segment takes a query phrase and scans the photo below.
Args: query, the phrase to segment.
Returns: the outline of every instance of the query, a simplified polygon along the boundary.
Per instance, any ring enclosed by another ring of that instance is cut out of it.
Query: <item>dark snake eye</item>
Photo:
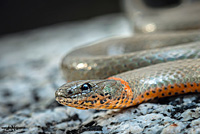
[[[88,83],[86,83],[82,85],[81,88],[82,91],[90,89],[92,86]]]

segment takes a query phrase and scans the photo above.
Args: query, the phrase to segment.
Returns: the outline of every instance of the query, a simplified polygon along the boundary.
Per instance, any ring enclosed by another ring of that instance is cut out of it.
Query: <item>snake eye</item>
[[[82,91],[89,90],[92,86],[88,83],[86,83],[82,85],[81,88]]]

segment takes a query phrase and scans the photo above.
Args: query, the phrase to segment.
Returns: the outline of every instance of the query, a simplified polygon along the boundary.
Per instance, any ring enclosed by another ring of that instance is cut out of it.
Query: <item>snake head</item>
[[[116,96],[120,96],[122,93],[123,85],[119,82],[120,81],[105,79],[107,80],[81,80],[68,83],[65,84],[58,88],[55,94],[56,98],[57,101],[61,104],[73,107],[80,109],[108,109],[113,108],[114,105],[113,100],[117,100]]]

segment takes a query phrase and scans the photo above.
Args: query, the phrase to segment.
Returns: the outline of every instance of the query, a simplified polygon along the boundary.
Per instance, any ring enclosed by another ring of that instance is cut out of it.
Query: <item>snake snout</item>
[[[55,97],[62,97],[66,98],[67,97],[64,91],[62,90],[64,89],[58,89],[55,93]]]

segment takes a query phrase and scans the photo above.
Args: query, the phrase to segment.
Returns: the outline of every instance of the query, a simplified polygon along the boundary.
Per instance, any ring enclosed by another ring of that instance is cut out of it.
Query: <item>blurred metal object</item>
[[[124,9],[132,25],[135,33],[149,33],[156,32],[171,31],[184,30],[200,28],[200,0],[124,0]]]

